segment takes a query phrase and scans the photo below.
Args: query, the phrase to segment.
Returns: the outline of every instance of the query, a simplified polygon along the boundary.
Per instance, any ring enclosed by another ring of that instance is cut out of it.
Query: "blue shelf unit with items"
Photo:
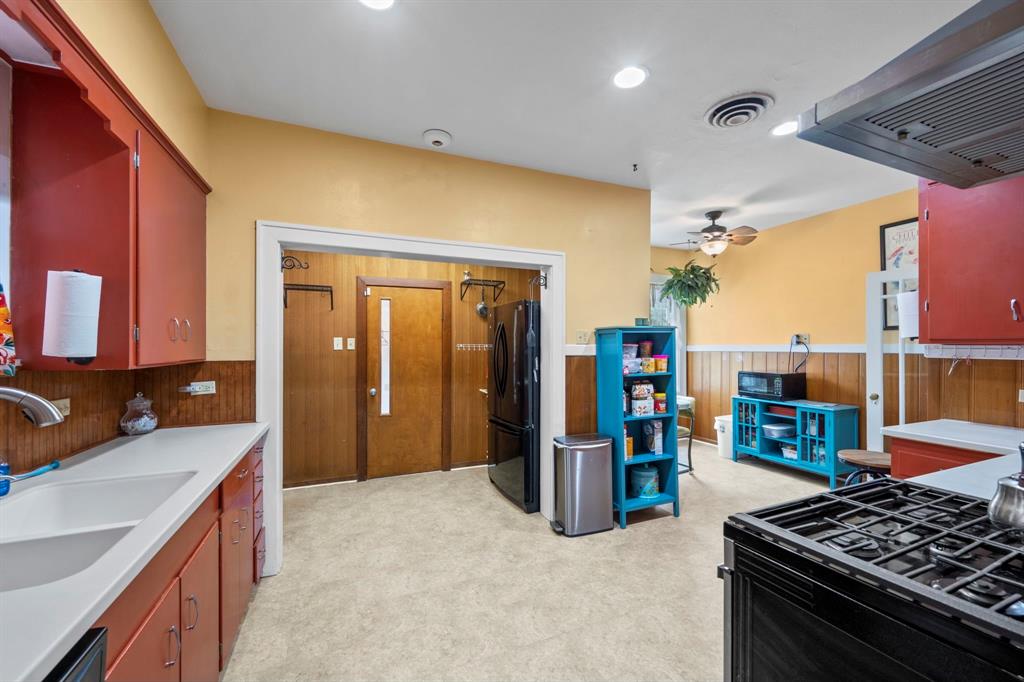
[[[602,327],[596,330],[596,366],[598,431],[613,438],[613,506],[620,528],[626,528],[628,512],[672,503],[675,517],[680,515],[677,466],[677,432],[675,327]],[[624,367],[624,346],[639,345],[643,342],[651,342],[651,355],[667,356],[667,367],[658,372],[626,371]],[[665,393],[665,412],[633,415],[632,386],[639,382],[652,384],[654,393]],[[645,477],[654,470],[657,474],[657,494],[636,497],[631,488],[632,469],[644,466]],[[633,455],[627,456],[626,437],[632,437]],[[661,440],[660,449],[656,442],[659,432]],[[649,447],[649,440],[656,446]]]
[[[733,461],[744,455],[827,476],[832,489],[836,488],[841,476],[856,469],[840,461],[837,454],[840,450],[858,448],[858,429],[859,409],[855,406],[801,400],[779,401],[733,396],[732,401],[733,431]],[[779,427],[785,427],[782,432],[791,431],[791,435],[779,435]]]

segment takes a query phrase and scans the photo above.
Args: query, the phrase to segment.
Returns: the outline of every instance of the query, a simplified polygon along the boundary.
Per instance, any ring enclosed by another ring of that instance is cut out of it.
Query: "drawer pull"
[[[255,476],[254,481],[257,483],[262,483],[264,479],[263,475],[259,475]]]
[[[249,472],[248,468],[243,468],[241,472],[237,474],[237,478],[241,479],[245,477]]]
[[[239,519],[235,519],[232,524],[239,527],[239,532],[237,538],[232,539],[232,544],[239,544],[241,537],[241,525]]]
[[[1012,298],[1010,301],[1010,309],[1013,322],[1014,321],[1020,321],[1020,314],[1018,308],[1018,299]]]
[[[180,657],[182,645],[180,632],[177,627],[172,625],[169,629],[168,632],[173,635],[176,646],[175,652],[173,658],[165,661],[164,666],[166,668],[172,667],[177,664]]]

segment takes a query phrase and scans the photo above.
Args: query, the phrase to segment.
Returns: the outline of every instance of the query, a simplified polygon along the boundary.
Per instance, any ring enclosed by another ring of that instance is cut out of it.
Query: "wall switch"
[[[189,394],[193,396],[200,395],[216,394],[216,381],[198,381],[196,382],[191,382]]]
[[[1020,389],[1018,392],[1018,402],[1023,403],[1024,403],[1024,389]]]
[[[344,350],[344,337],[333,337],[333,350],[338,351]]]
[[[584,345],[588,344],[590,337],[590,332],[587,330],[576,330],[576,343],[579,344]]]
[[[347,349],[350,350],[355,350],[356,348],[356,338],[354,337],[349,337],[347,340]]]
[[[70,398],[62,398],[64,399],[53,400],[52,402],[57,408],[62,415],[66,417],[70,415],[71,411],[71,407]]]

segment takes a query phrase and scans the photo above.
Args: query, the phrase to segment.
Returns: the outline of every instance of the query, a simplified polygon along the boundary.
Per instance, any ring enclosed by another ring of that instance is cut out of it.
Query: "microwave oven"
[[[741,396],[781,401],[802,399],[806,399],[806,373],[788,373],[741,371],[738,374],[738,391]]]

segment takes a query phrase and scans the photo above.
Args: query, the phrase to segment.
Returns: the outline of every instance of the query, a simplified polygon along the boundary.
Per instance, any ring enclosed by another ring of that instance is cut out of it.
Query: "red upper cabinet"
[[[170,144],[138,120],[133,145],[127,145],[108,128],[107,121],[83,97],[80,87],[58,69],[50,72],[15,67],[12,91],[12,254],[11,299],[18,341],[18,354],[27,369],[122,369],[205,360],[206,186]],[[90,364],[80,365],[41,355],[47,271],[76,269],[102,277],[97,356]]]
[[[922,180],[919,189],[920,229],[920,335],[922,343],[1024,343],[1024,268],[1020,260],[1024,250],[1024,176],[964,190]]]
[[[138,202],[138,365],[151,365],[204,360],[205,356],[205,231],[206,211],[205,194],[153,136],[140,130],[137,198]]]

